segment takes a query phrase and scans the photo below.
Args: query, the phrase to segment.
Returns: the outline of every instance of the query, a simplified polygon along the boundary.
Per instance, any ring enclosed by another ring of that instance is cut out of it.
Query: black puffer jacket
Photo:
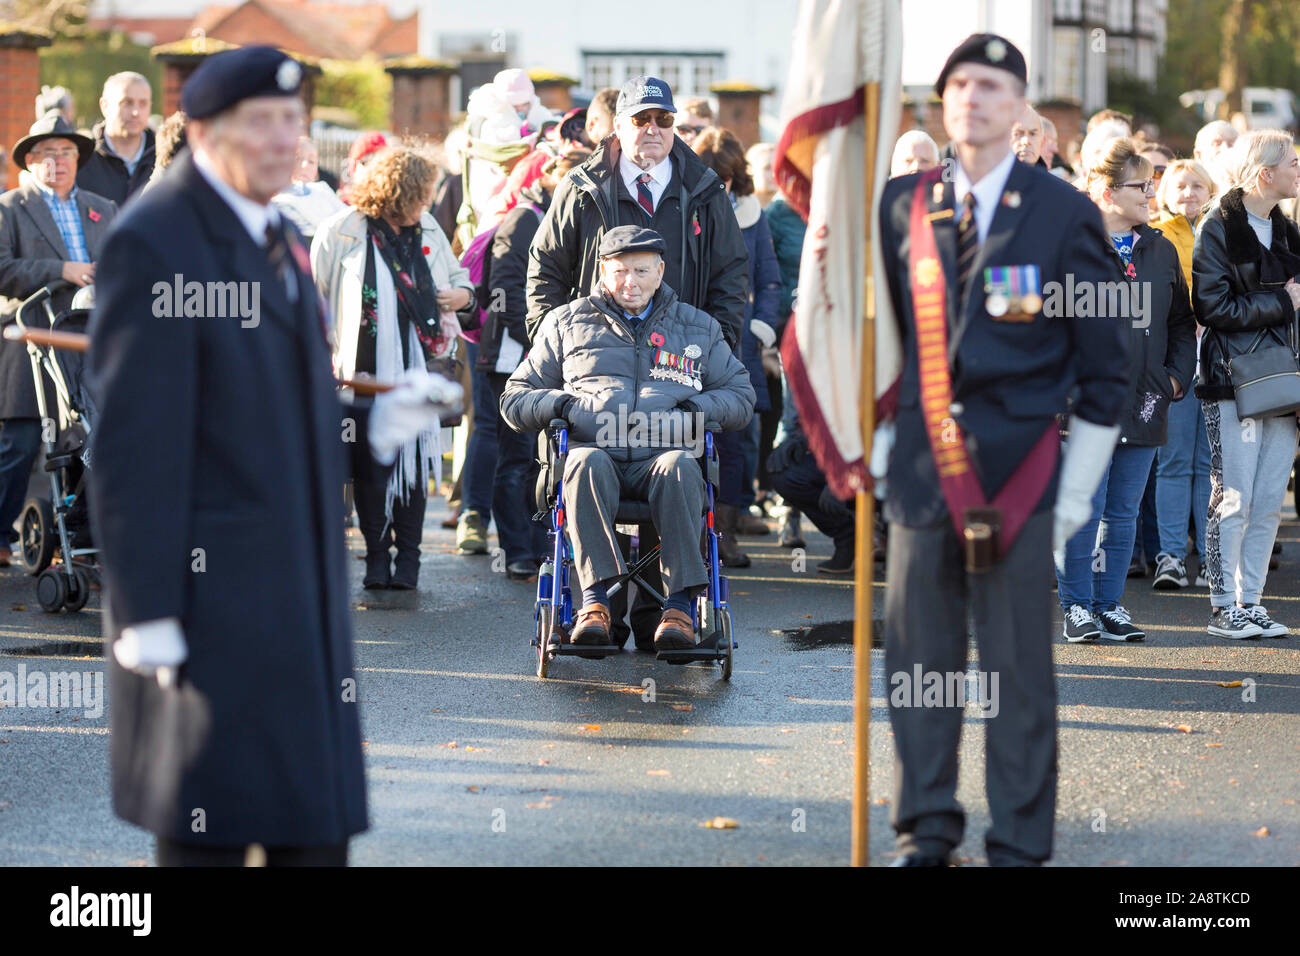
[[[125,162],[109,148],[105,136],[105,123],[102,121],[93,128],[95,144],[94,151],[77,173],[76,181],[78,187],[113,200],[120,207],[149,181],[153,171],[155,160],[155,132],[147,126],[143,132],[144,144],[140,159],[133,174],[128,172]]]
[[[1175,246],[1155,228],[1143,224],[1135,229],[1136,237],[1132,253],[1133,275],[1129,277],[1130,288],[1141,300],[1130,300],[1136,311],[1129,325],[1130,382],[1135,394],[1126,415],[1121,418],[1121,443],[1137,446],[1160,446],[1167,440],[1169,406],[1174,399],[1170,375],[1179,382],[1183,396],[1187,397],[1193,385],[1196,352],[1195,323],[1185,279]],[[1113,246],[1111,250],[1121,277],[1125,275],[1125,265]]]
[[[670,154],[674,180],[660,200],[661,207],[677,188],[680,192],[679,228],[663,236],[668,248],[664,281],[673,286],[682,302],[700,309],[717,319],[727,343],[735,350],[744,329],[749,296],[748,252],[723,183],[681,139],[674,136]],[[616,135],[610,133],[584,164],[572,171],[556,189],[550,209],[539,230],[530,251],[527,330],[532,340],[544,316],[551,310],[597,291],[597,249],[605,231],[624,224],[646,225],[646,218],[623,184],[618,168],[621,148]]]
[[[1197,320],[1208,329],[1202,337],[1197,398],[1212,401],[1231,400],[1234,395],[1228,368],[1230,359],[1247,351],[1261,329],[1276,328],[1283,339],[1296,335],[1296,313],[1283,287],[1288,276],[1300,275],[1300,230],[1275,207],[1270,215],[1273,228],[1272,245],[1266,252],[1248,221],[1241,188],[1233,188],[1203,215],[1193,249],[1193,304]],[[1271,335],[1261,345],[1280,344],[1279,339]]]

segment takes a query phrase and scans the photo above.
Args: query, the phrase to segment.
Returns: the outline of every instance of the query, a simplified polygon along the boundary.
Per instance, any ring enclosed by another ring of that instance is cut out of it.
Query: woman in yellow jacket
[[[1176,590],[1189,586],[1185,567],[1189,510],[1195,526],[1195,543],[1199,560],[1196,587],[1209,587],[1202,570],[1205,564],[1205,530],[1210,494],[1210,456],[1204,415],[1200,401],[1173,402],[1169,408],[1167,442],[1158,449],[1156,465],[1156,509],[1160,546],[1153,588],[1160,590]],[[1163,175],[1157,197],[1160,215],[1152,224],[1174,244],[1190,290],[1192,282],[1192,257],[1196,224],[1213,197],[1216,187],[1206,167],[1194,160],[1177,160],[1170,164]],[[1197,328],[1198,354],[1202,327]]]

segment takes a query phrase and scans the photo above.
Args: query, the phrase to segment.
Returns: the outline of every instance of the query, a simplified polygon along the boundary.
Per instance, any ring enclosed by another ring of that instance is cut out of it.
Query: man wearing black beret
[[[682,302],[663,280],[664,239],[654,230],[628,224],[606,231],[599,245],[600,290],[547,312],[526,358],[508,381],[501,399],[501,417],[517,432],[539,432],[558,416],[570,422],[568,459],[563,477],[564,503],[583,600],[571,634],[574,644],[610,645],[611,614],[606,585],[627,568],[611,526],[621,496],[647,500],[662,541],[660,563],[668,599],[653,638],[654,650],[690,649],[695,643],[690,601],[708,579],[699,546],[705,490],[698,457],[706,421],[734,430],[744,427],[752,417],[755,394],[742,364],[725,341],[719,323],[707,313]]]
[[[1009,144],[1012,127],[1025,108],[1026,70],[1022,53],[1001,36],[982,34],[968,38],[951,54],[936,84],[954,157],[946,165],[890,180],[880,198],[880,240],[888,289],[904,348],[887,474],[886,517],[890,523],[886,607],[886,663],[891,721],[898,760],[893,816],[901,865],[945,865],[963,837],[964,814],[955,796],[964,702],[974,690],[985,718],[986,782],[991,821],[984,845],[990,865],[1037,865],[1051,855],[1057,775],[1056,713],[1049,558],[1091,515],[1091,500],[1118,435],[1117,420],[1127,394],[1124,318],[1044,313],[1044,300],[1058,282],[1079,288],[1111,279],[1108,244],[1099,213],[1089,199],[1049,173],[1018,161]],[[934,702],[923,690],[933,673],[961,683],[963,698]],[[1057,417],[1074,391],[1070,436],[1062,463]],[[979,674],[967,674],[968,621],[973,622],[979,649]]]
[[[290,181],[305,116],[299,63],[268,46],[214,54],[195,71],[182,91],[190,149],[119,218],[97,267],[98,299],[89,330],[91,383],[98,409],[90,502],[104,565],[105,635],[112,697],[112,798],[118,815],[157,834],[159,865],[238,865],[262,855],[268,865],[343,865],[349,838],[367,827],[365,781],[352,650],[347,560],[339,519],[339,494],[349,468],[380,481],[398,446],[438,420],[439,408],[426,400],[441,384],[421,370],[366,409],[339,405],[324,324],[303,241],[269,202]]]

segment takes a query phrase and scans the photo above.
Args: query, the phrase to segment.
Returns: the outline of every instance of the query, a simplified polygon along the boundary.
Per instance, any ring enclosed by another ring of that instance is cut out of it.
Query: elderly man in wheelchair
[[[661,539],[660,565],[668,597],[653,641],[656,652],[695,648],[691,602],[710,579],[701,554],[701,521],[707,502],[704,474],[695,459],[702,456],[706,428],[742,429],[752,418],[755,396],[745,367],[726,344],[717,320],[682,301],[663,280],[665,243],[657,231],[624,225],[606,232],[599,246],[600,285],[597,293],[556,308],[545,316],[529,353],[507,383],[501,399],[501,417],[518,432],[541,432],[559,418],[568,423],[568,449],[562,472],[562,503],[583,600],[569,640],[574,645],[609,646],[611,624],[607,587],[627,571],[613,531],[621,497],[646,501]]]

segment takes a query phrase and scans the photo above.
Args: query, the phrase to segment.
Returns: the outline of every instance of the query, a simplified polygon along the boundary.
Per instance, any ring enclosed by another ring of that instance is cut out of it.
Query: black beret
[[[1020,50],[1008,40],[995,34],[973,34],[960,44],[948,58],[935,85],[936,94],[942,96],[948,75],[959,63],[978,63],[1008,71],[1023,82],[1027,82],[1026,60]]]
[[[186,82],[182,90],[181,107],[190,119],[206,119],[231,108],[244,99],[268,96],[297,96],[303,77],[303,69],[296,60],[279,50],[269,46],[248,46],[215,54],[203,61]]]
[[[659,233],[651,229],[630,225],[616,227],[605,233],[598,248],[598,257],[603,259],[631,252],[655,252],[663,256],[666,252],[666,243]]]

